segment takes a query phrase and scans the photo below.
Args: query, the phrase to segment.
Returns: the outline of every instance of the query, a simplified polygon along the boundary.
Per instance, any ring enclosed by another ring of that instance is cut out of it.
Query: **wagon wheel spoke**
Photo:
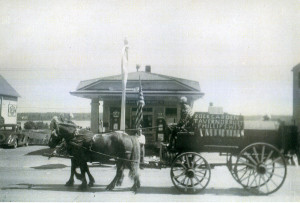
[[[191,184],[194,192],[195,192],[195,188],[194,183],[192,178],[189,180],[191,180]]]
[[[246,176],[242,179],[240,179],[241,182],[245,180],[250,178],[252,174],[253,171],[251,170],[247,176]],[[247,172],[248,172],[248,171],[247,170]],[[248,185],[248,184],[247,183],[247,185]]]
[[[268,193],[269,192],[268,181],[267,183],[263,174],[262,178],[266,186],[267,192]]]
[[[249,166],[254,169],[255,167],[256,169],[256,166],[247,162],[241,162],[241,163],[246,165]]]
[[[192,166],[190,167],[194,168],[195,162],[195,155],[193,155],[192,164]]]
[[[242,179],[248,171],[246,170],[240,179]]]
[[[281,157],[277,157],[274,161],[273,159],[271,163],[268,164],[270,165],[276,162],[281,159]]]
[[[198,176],[200,177],[198,178],[207,179],[209,178],[205,176],[200,176],[195,174],[194,178],[195,177],[199,177]]]
[[[270,180],[277,188],[278,186],[271,178]]]
[[[197,164],[197,161],[194,167],[194,169],[196,169],[200,166],[203,165],[201,164],[205,162],[202,160],[201,161],[201,162]],[[199,160],[198,159],[198,161],[199,161]]]
[[[248,177],[247,184],[246,183],[247,187],[249,184],[250,178],[253,173],[253,171],[251,171]]]
[[[279,168],[286,168],[283,166],[273,166],[269,168],[267,167],[269,169],[274,169],[272,168],[276,169],[275,168],[281,169]]]
[[[180,177],[185,175],[185,172],[183,172],[180,174],[173,177],[176,178],[176,179]]]
[[[202,185],[200,180],[199,180],[197,176],[195,176],[195,178],[201,186],[203,189],[203,185]]]
[[[237,172],[239,172],[247,169],[247,167],[245,166],[241,169],[237,170]]]
[[[183,169],[178,167],[175,169],[172,170],[174,171],[183,171]]]
[[[205,174],[206,172],[203,170],[199,171],[195,170],[195,173]]]
[[[259,176],[258,190],[258,193],[260,193],[260,189],[261,185],[260,182],[261,184],[261,176]]]
[[[261,161],[263,164],[264,160],[264,156],[265,150],[265,146],[263,144],[262,148]]]
[[[274,151],[272,150],[268,155],[266,159],[264,160],[266,161],[270,158]]]
[[[245,153],[245,154],[250,161],[252,161],[252,163],[256,165],[257,163],[251,156],[249,153]]]
[[[185,185],[185,180],[187,179],[186,175],[183,180],[179,182],[183,185]]]
[[[191,168],[191,163],[190,163],[188,155],[185,156],[185,157],[187,164],[188,168]]]
[[[254,152],[257,163],[259,163],[259,160],[257,151],[255,145],[253,148],[253,152]]]
[[[258,175],[257,173],[255,176],[254,174],[254,179],[253,180],[249,186],[250,187],[251,187],[255,180],[255,182],[257,186],[256,178]]]
[[[185,169],[187,169],[185,165],[181,162],[175,162],[180,165]]]
[[[267,171],[265,172],[271,175],[276,176],[280,178],[284,178],[285,177],[274,173],[271,173]]]

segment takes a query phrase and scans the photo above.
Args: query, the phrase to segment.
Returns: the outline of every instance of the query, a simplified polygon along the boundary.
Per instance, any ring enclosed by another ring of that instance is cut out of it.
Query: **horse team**
[[[64,140],[68,153],[71,157],[71,174],[69,179],[66,183],[66,186],[72,186],[74,183],[74,174],[78,180],[79,179],[83,182],[79,187],[80,190],[86,190],[88,185],[92,187],[95,181],[89,170],[87,162],[105,162],[112,158],[116,160],[117,171],[114,178],[106,188],[108,190],[113,190],[117,186],[121,185],[124,177],[124,170],[127,166],[129,169],[129,175],[133,180],[134,183],[131,190],[137,193],[137,189],[140,188],[139,170],[140,154],[140,146],[136,136],[131,136],[123,132],[119,131],[101,134],[96,134],[84,129],[77,129],[76,125],[70,123],[66,123],[59,120],[58,117],[54,117],[50,122],[51,135],[49,141],[49,147],[54,148]],[[80,167],[81,175],[76,172],[76,167]],[[86,172],[89,178],[89,184],[87,184],[86,175]]]

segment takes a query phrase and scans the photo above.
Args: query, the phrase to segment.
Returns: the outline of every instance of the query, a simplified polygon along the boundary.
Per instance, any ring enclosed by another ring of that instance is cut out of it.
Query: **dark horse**
[[[94,179],[89,172],[87,162],[103,162],[107,161],[113,157],[116,161],[117,169],[116,175],[110,184],[105,188],[108,190],[113,190],[116,185],[121,185],[124,177],[123,173],[126,166],[130,169],[129,176],[134,180],[134,184],[131,189],[136,192],[140,185],[139,174],[140,146],[136,136],[130,136],[123,132],[113,132],[102,134],[93,134],[89,131],[85,130],[77,130],[75,125],[67,123],[60,122],[58,118],[54,117],[50,123],[51,135],[49,142],[49,147],[54,148],[64,139],[66,143],[68,152],[72,156],[71,161],[71,175],[69,180],[66,185],[70,184],[72,185],[74,181],[74,174],[81,179],[82,183],[78,189],[87,189],[87,182],[85,177],[85,173],[88,173],[90,180],[90,185],[94,184]],[[76,167],[80,167],[81,175],[77,176],[75,171]]]

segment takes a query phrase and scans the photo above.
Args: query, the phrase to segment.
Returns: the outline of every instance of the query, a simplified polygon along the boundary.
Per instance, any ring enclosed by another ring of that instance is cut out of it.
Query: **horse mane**
[[[65,121],[61,120],[56,116],[54,116],[50,123],[50,127],[51,131],[54,130],[56,130],[56,133],[60,136],[66,139],[67,140],[72,139],[74,137],[77,126],[75,124],[71,123],[63,122]]]

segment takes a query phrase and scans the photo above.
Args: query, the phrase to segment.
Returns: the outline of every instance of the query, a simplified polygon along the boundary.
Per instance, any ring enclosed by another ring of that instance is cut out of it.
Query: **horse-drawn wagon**
[[[285,157],[290,151],[295,152],[297,148],[297,128],[294,126],[286,126],[273,121],[252,121],[245,122],[242,116],[238,116],[227,114],[222,114],[194,113],[193,120],[191,127],[187,130],[177,131],[175,139],[174,149],[168,149],[166,144],[161,144],[160,160],[153,165],[165,165],[171,168],[170,173],[172,182],[179,191],[186,193],[196,193],[206,188],[210,180],[211,174],[211,169],[217,166],[227,166],[232,176],[238,183],[251,192],[258,194],[269,194],[278,190],[284,182],[287,174],[287,168]],[[101,134],[94,134],[90,131],[82,130],[77,131],[75,125],[61,122],[55,117],[51,122],[51,136],[49,142],[49,147],[55,147],[64,139],[69,149],[68,151],[72,157],[71,160],[72,165],[70,178],[66,185],[69,186],[74,184],[74,175],[81,177],[82,181],[81,189],[86,189],[87,183],[84,173],[88,173],[91,186],[95,180],[89,172],[86,162],[102,162],[112,158],[116,160],[117,168],[117,172],[115,177],[112,182],[108,185],[107,189],[111,190],[122,182],[125,165],[129,166],[134,181],[133,190],[136,191],[140,186],[138,173],[139,157],[139,144],[136,136],[130,136],[123,132],[112,132]],[[216,152],[222,155],[226,155],[226,163],[210,163],[200,154],[203,152]],[[76,167],[80,167],[81,171],[81,175],[76,173]],[[154,163],[150,163],[147,167],[151,167]]]
[[[231,174],[236,181],[246,189],[255,194],[269,194],[278,190],[284,182],[287,174],[287,168],[285,159],[285,155],[290,151],[296,151],[297,143],[297,128],[294,126],[286,126],[275,121],[244,121],[243,116],[238,116],[226,114],[221,115],[204,113],[195,113],[194,115],[192,128],[188,131],[178,132],[175,139],[175,148],[171,151],[162,143],[160,155],[161,157],[161,163],[171,167],[170,173],[173,184],[180,191],[186,193],[196,193],[204,189],[209,184],[211,173],[211,169],[217,166],[227,166]],[[202,152],[215,152],[227,156],[226,163],[209,163],[200,153]]]

